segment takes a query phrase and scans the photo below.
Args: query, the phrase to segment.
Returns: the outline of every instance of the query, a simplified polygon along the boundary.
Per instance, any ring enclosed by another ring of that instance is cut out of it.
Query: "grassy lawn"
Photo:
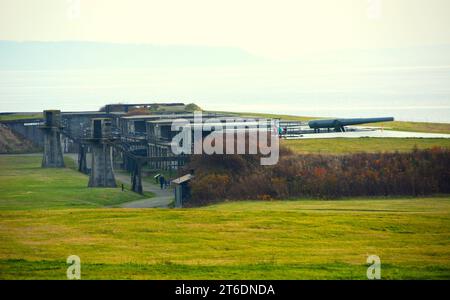
[[[144,197],[129,191],[122,192],[120,188],[87,188],[88,176],[80,173],[74,170],[74,164],[73,160],[66,158],[65,162],[68,167],[63,169],[43,169],[40,167],[42,156],[0,156],[0,209],[17,209],[21,210],[38,209],[72,208],[83,207],[99,207],[115,205],[134,200],[138,200]]]
[[[415,147],[422,149],[431,148],[435,146],[450,148],[450,139],[401,138],[337,138],[333,139],[313,139],[291,140],[282,140],[281,144],[288,147],[297,153],[310,153],[333,154],[341,154],[361,152],[392,152],[396,151],[403,152],[411,151]]]
[[[82,279],[365,279],[367,266],[366,261],[368,255],[379,255],[382,263],[382,279],[450,279],[450,196],[425,198],[355,199],[332,201],[315,201],[307,200],[262,202],[258,201],[232,202],[192,209],[128,209],[103,207],[141,198],[136,194],[115,189],[86,189],[87,177],[71,169],[40,169],[40,156],[0,156],[0,279],[65,279],[67,266],[65,260],[70,255],[78,255],[81,259]],[[66,160],[67,164],[72,167],[71,160]]]
[[[416,122],[395,121],[393,122],[387,122],[367,124],[369,126],[383,127],[387,129],[402,131],[416,132],[439,133],[443,133],[450,134],[450,123],[438,123]],[[319,117],[295,116],[291,115],[270,114],[264,113],[252,113],[250,112],[242,113],[233,112],[231,113],[240,116],[252,116],[266,118],[280,118],[285,120],[300,121],[307,121],[315,119],[322,119]],[[325,119],[332,119],[331,117]],[[228,112],[221,112],[224,113],[230,113]]]
[[[393,122],[379,123],[369,124],[367,125],[374,126],[382,126],[388,129],[402,131],[416,132],[439,133],[443,133],[450,134],[450,123],[437,123],[415,122],[407,122],[395,121]]]
[[[65,279],[66,259],[69,255],[76,254],[81,258],[83,279],[314,279],[366,279],[366,256],[374,254],[381,258],[383,279],[450,279],[450,196],[441,198],[316,201],[235,202],[194,209],[77,209],[16,211],[0,209],[0,278]]]

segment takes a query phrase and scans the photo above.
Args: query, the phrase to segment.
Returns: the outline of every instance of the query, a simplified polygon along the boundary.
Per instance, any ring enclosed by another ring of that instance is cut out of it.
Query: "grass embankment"
[[[386,122],[366,124],[360,126],[366,126],[383,127],[387,130],[393,130],[413,132],[436,133],[441,133],[450,134],[450,123],[440,123],[418,122],[394,121],[392,122]],[[240,116],[252,116],[264,118],[280,118],[284,120],[301,121],[307,121],[315,119],[323,119],[325,118],[315,117],[300,116],[286,115],[273,114],[261,113],[250,113],[230,112],[233,114]],[[330,116],[324,119],[332,119]],[[228,112],[221,112],[224,113],[230,113]],[[219,111],[216,113],[220,113]]]
[[[381,126],[387,129],[395,130],[400,131],[416,132],[435,133],[441,133],[450,134],[450,123],[438,123],[416,122],[410,122],[394,121],[392,122],[368,124],[366,126]]]
[[[38,152],[42,151],[42,148],[36,145],[29,140],[25,139],[21,136],[14,132],[8,127],[0,123],[0,154],[6,154],[29,153]]]
[[[419,149],[429,149],[435,147],[450,148],[450,139],[420,138],[336,138],[334,139],[312,139],[290,140],[282,140],[281,145],[285,145],[296,153],[307,154],[346,154],[362,152],[393,152],[397,151],[402,152],[412,151],[415,146]]]
[[[13,113],[9,114],[0,114],[0,121],[8,121],[26,119],[32,119],[43,118],[43,117],[42,113],[32,113],[26,114],[16,113]]]
[[[0,278],[66,279],[66,258],[73,254],[80,256],[82,265],[81,269],[82,279],[328,279],[366,279],[367,255],[379,255],[382,263],[382,279],[450,279],[450,197],[444,198],[332,201],[294,201],[225,203],[200,209],[154,210],[104,209],[83,209],[12,211],[0,210]]]
[[[74,170],[74,161],[67,157],[65,161],[67,168],[59,169],[44,169],[40,167],[42,156],[0,156],[0,209],[20,209],[24,210],[33,209],[48,209],[76,207],[99,207],[115,205],[130,201],[142,199],[144,197],[129,191],[122,192],[120,188],[87,188],[88,180],[88,176]]]

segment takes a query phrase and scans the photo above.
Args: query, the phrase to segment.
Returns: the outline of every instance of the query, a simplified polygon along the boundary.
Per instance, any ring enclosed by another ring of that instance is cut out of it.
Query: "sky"
[[[300,57],[306,52],[316,52],[340,49],[368,49],[450,44],[450,1],[446,0],[247,0],[166,0],[162,1],[142,0],[0,0],[0,40],[31,41],[64,41],[68,40],[129,43],[143,43],[169,45],[198,45],[235,47],[263,57],[282,60]]]
[[[392,116],[402,120],[450,122],[450,0],[120,0],[0,0],[0,111],[39,111],[50,108],[66,110],[97,109],[106,103],[194,102],[206,109],[218,110],[267,112],[313,116],[357,117]],[[1,41],[31,41],[50,42],[73,41],[78,43],[14,43]],[[94,45],[82,42],[99,42]]]

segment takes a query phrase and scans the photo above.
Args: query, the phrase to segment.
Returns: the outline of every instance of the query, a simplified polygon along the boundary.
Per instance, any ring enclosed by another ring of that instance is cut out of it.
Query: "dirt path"
[[[148,182],[142,181],[143,189],[144,192],[152,192],[155,196],[151,198],[143,199],[138,200],[124,203],[120,205],[120,207],[127,208],[168,208],[170,204],[174,199],[174,192],[172,188],[165,189],[161,190],[160,186]],[[131,181],[130,175],[126,173],[121,173],[115,172],[115,176],[116,180],[127,185],[130,185]],[[78,159],[77,154],[67,153],[63,155],[69,157],[77,163]]]
[[[142,180],[143,190],[146,191],[151,192],[155,194],[155,196],[151,198],[138,200],[122,204],[121,207],[128,208],[152,208],[157,207],[164,208],[168,208],[170,204],[174,199],[174,193],[172,188],[162,189],[161,191],[160,186],[143,181]],[[131,179],[130,180],[130,175],[126,174],[119,173],[115,173],[116,180],[120,181],[124,183],[129,184]]]

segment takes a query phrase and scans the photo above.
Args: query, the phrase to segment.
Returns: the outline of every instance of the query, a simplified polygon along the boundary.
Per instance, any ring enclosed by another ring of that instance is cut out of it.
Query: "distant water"
[[[354,68],[306,67],[298,65],[268,65],[238,67],[166,68],[108,70],[19,71],[0,71],[0,111],[39,111],[52,108],[69,111],[86,110],[95,110],[108,103],[164,102],[171,101],[190,103],[194,102],[206,109],[214,110],[262,112],[300,115],[304,116],[357,117],[392,116],[399,120],[442,122],[450,123],[450,66],[405,68]]]

